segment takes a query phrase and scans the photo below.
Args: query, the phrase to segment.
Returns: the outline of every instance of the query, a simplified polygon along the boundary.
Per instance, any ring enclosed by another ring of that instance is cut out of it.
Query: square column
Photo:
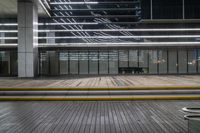
[[[38,73],[38,30],[38,7],[37,0],[18,0],[18,77],[35,77]]]

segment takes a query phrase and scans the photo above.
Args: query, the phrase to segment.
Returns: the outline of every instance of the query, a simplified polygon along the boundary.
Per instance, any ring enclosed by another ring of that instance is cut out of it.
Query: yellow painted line
[[[200,96],[135,96],[131,96],[129,97],[29,97],[31,98],[27,97],[0,97],[0,101],[128,101],[145,100],[200,100]]]
[[[104,87],[100,88],[102,87],[97,88],[99,87],[94,88],[86,87],[80,88],[78,87],[74,88],[76,87],[68,88],[30,88],[32,87],[28,88],[0,88],[0,91],[63,91],[67,90],[66,91],[70,90],[79,91],[89,91],[87,90],[91,91],[112,90],[184,90],[191,89],[200,90],[200,86],[155,86],[145,87],[146,86],[137,87],[133,86],[133,87]]]

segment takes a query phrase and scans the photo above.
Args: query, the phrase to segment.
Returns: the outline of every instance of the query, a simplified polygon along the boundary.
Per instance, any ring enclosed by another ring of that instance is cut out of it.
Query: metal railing
[[[189,114],[184,116],[184,119],[188,121],[188,133],[199,133],[200,131],[200,108],[184,108],[182,109],[184,112],[191,113]]]

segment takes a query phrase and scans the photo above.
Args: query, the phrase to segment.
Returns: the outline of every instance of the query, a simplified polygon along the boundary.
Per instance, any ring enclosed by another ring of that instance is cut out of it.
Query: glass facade
[[[62,75],[69,74],[69,65],[68,67],[69,61],[69,52],[60,52],[59,55],[59,62],[60,74]]]
[[[69,60],[70,58],[69,63],[69,71],[70,69],[69,73],[72,74],[78,74],[79,72],[79,68],[78,55],[79,55],[78,51],[70,51],[69,54]]]
[[[118,74],[118,67],[119,63],[118,60],[119,62],[118,57],[119,59],[118,55],[118,51],[116,50],[111,50],[113,51],[109,51],[109,74]]]
[[[122,1],[110,0],[97,1],[95,4],[90,1],[60,1],[56,0],[52,6],[52,18],[39,18],[38,31],[38,46],[40,51],[39,56],[39,75],[46,75],[91,74],[193,74],[200,73],[200,53],[199,49],[200,43],[200,31],[198,18],[200,18],[200,4],[199,0],[126,0]],[[0,21],[0,47],[4,48],[12,44],[12,48],[17,48],[18,40],[17,18],[7,19],[2,18]],[[7,51],[2,50],[0,54],[1,68],[0,75],[17,75],[17,52]],[[73,50],[68,49],[73,48]]]
[[[100,74],[193,74],[200,73],[200,64],[199,55],[200,50],[198,49],[138,49],[132,49],[128,50],[124,49],[125,50],[84,50],[86,51],[80,50],[53,51],[40,51],[40,75],[52,75],[85,74],[95,74],[93,75]],[[8,60],[7,59],[4,55],[4,60]]]
[[[191,50],[188,50],[188,72],[191,73],[197,73],[197,63],[198,51],[195,49]]]
[[[177,69],[178,71],[177,67],[178,69],[178,64],[177,60],[178,62],[177,55],[177,50],[171,49],[173,50],[169,50],[168,53],[168,72],[172,74],[174,74],[178,72]]]
[[[199,5],[200,7],[200,1],[198,0],[184,0],[185,2],[185,18],[188,19],[199,19],[200,17],[200,13],[199,15],[200,10]]]
[[[183,16],[182,1],[184,0],[152,0],[152,7],[153,15],[152,13],[153,19],[181,19]]]
[[[99,51],[99,74],[108,74],[109,61],[108,63],[109,60],[108,59],[108,51]]]
[[[1,50],[3,51],[0,50],[0,76],[16,76],[18,72],[17,63],[17,51],[5,51]]]
[[[79,70],[79,74],[88,74],[89,73],[88,69],[89,71],[88,67],[89,69],[89,64],[88,63],[89,59],[87,58],[89,58],[88,53],[88,51],[80,51],[79,54],[79,67],[80,65]]]
[[[149,73],[152,74],[157,74],[158,72],[158,55],[157,50],[149,50]]]
[[[182,49],[184,50],[179,50],[178,53],[178,63],[179,61],[178,66],[178,72],[183,74],[186,73],[187,73],[187,50],[186,50]]]
[[[139,50],[139,58],[138,63],[139,61],[139,66],[140,70],[138,70],[138,73],[148,73],[149,69],[148,65],[149,67],[149,63],[148,56],[149,58],[148,50]]]
[[[98,61],[98,57],[99,55],[97,51],[90,51],[89,54],[89,74],[98,74],[98,65],[99,65]]]
[[[166,50],[158,50],[158,66],[159,74],[167,74],[168,72],[168,51]]]

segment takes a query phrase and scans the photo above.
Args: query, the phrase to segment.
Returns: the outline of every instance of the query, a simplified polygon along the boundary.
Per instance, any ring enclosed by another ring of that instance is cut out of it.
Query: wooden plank
[[[66,132],[87,133],[91,132],[92,133],[96,132],[107,133],[107,132],[112,133],[123,132],[130,133],[128,132],[141,133],[159,133],[161,132],[172,133],[176,132],[187,133],[187,121],[183,117],[185,114],[179,110],[185,106],[190,107],[200,106],[200,101],[138,101],[132,102],[128,101],[122,102],[111,102],[107,101],[99,102],[93,101],[95,102],[69,102],[63,101],[65,102],[0,102],[0,132],[17,133],[26,133],[30,132],[45,133],[54,132],[59,133]]]

